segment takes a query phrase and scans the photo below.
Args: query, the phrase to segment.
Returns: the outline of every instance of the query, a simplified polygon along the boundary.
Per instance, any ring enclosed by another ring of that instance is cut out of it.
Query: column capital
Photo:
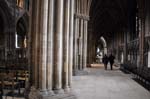
[[[91,18],[87,15],[77,13],[73,14],[75,15],[75,18],[77,18],[89,21],[90,19]]]

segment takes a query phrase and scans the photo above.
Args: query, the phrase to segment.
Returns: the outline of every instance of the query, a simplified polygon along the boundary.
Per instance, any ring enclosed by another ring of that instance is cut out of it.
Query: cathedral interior
[[[150,99],[150,24],[150,0],[0,0],[0,99]],[[113,70],[104,70],[103,59],[105,54],[108,55],[112,54],[115,58],[113,66]]]

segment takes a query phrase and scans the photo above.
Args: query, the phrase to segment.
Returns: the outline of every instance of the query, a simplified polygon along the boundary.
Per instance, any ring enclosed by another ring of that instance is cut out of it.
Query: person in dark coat
[[[114,56],[111,54],[110,53],[109,60],[111,69],[112,71],[113,67],[115,56]]]
[[[103,64],[104,63],[105,70],[107,70],[108,58],[106,54],[105,54],[103,58],[102,59]]]

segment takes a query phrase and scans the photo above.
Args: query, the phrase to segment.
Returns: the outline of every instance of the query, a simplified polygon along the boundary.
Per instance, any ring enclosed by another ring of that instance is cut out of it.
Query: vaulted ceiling
[[[135,6],[135,1],[137,0],[92,0],[90,11],[90,20],[92,24],[93,32],[98,33],[97,35],[107,37],[111,37],[114,32],[120,31],[124,28],[127,27],[129,15],[129,10],[131,10],[134,3]]]

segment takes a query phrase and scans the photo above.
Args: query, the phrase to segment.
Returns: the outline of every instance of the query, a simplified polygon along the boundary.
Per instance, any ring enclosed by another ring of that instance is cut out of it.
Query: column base
[[[74,72],[74,76],[79,76],[84,75],[88,75],[88,71],[86,70],[75,70]]]
[[[54,95],[54,92],[52,90],[48,90],[48,94],[50,95]]]
[[[71,90],[69,86],[66,86],[64,89],[65,94],[66,93],[69,93]]]
[[[30,92],[29,97],[28,99],[77,99],[77,98],[74,94],[70,92],[71,93],[64,93],[62,94],[63,93],[59,94],[52,94],[54,95],[50,94],[46,94],[42,92],[39,92],[41,91],[34,89],[36,88],[32,88]],[[47,93],[48,93],[48,92],[47,91]]]
[[[64,90],[62,89],[54,89],[54,93],[57,94],[64,94]]]

